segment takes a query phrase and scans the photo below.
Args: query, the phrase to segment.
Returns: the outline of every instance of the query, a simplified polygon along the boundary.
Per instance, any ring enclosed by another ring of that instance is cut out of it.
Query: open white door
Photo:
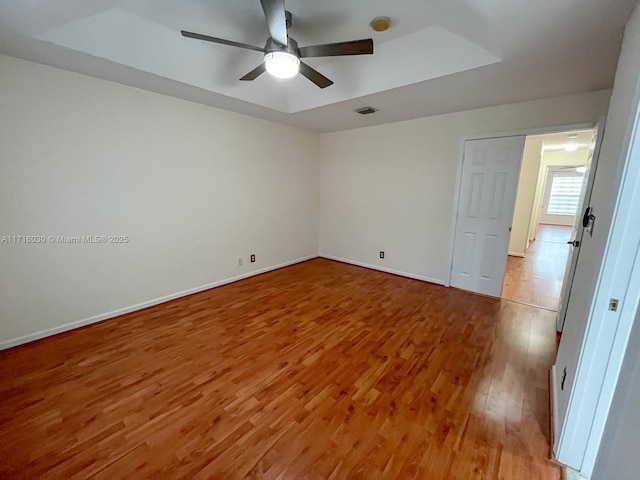
[[[593,184],[596,172],[600,148],[604,131],[604,119],[600,119],[594,128],[593,138],[585,169],[584,179],[571,239],[568,243],[570,244],[570,251],[567,260],[563,281],[558,314],[556,320],[556,328],[559,333],[563,330],[565,320],[575,272],[585,229],[588,224],[588,214],[587,209],[590,201]]]
[[[458,203],[451,276],[451,286],[493,296],[500,296],[502,288],[507,257],[509,240],[520,168],[525,140],[525,135],[476,140],[469,140],[465,142],[460,191]]]

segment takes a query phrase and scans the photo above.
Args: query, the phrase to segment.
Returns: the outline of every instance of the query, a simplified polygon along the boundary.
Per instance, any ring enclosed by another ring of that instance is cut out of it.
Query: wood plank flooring
[[[538,230],[535,241],[531,242],[524,258],[508,256],[502,294],[502,298],[526,304],[557,311],[561,294],[563,278],[570,247],[566,242],[570,240],[572,227],[540,224]]]
[[[344,479],[560,479],[560,469],[548,461],[548,371],[556,354],[553,312],[468,293],[322,259],[315,259],[0,353],[0,478],[34,478]]]

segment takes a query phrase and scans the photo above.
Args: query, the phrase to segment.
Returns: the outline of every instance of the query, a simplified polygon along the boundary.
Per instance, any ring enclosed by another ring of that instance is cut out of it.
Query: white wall
[[[0,347],[5,347],[77,324],[109,316],[140,304],[318,254],[318,135],[261,120],[5,56],[0,57],[0,235],[128,235],[128,244],[0,244]],[[258,262],[250,265],[248,256],[256,253]],[[238,267],[237,258],[244,257],[244,266]]]
[[[528,240],[529,226],[538,176],[542,153],[543,141],[542,136],[528,136],[525,142],[520,173],[509,244],[509,255],[524,257],[528,246]]]
[[[594,122],[607,111],[610,91],[600,91],[436,116],[403,122],[322,135],[320,141],[320,251],[322,255],[389,270],[441,283],[448,281],[454,197],[460,137],[468,135]],[[384,261],[377,258],[380,250],[387,252]]]
[[[556,381],[554,388],[556,409],[555,413],[556,429],[556,454],[560,448],[559,459],[578,469],[583,462],[585,438],[589,436],[591,425],[586,419],[594,418],[599,398],[598,391],[589,390],[589,385],[601,383],[607,363],[607,358],[598,357],[595,350],[587,349],[588,342],[599,343],[600,333],[611,335],[615,333],[615,325],[607,315],[618,315],[607,311],[609,298],[619,298],[622,304],[624,296],[618,293],[610,295],[608,288],[597,288],[612,224],[612,219],[622,176],[625,166],[633,132],[636,112],[640,98],[640,9],[636,9],[627,25],[616,75],[590,204],[596,217],[593,236],[585,235],[582,242],[564,328],[555,365]],[[568,371],[564,388],[560,389],[560,377],[565,367]],[[632,259],[622,260],[622,265],[632,263]],[[587,464],[593,459],[585,458],[583,463]],[[594,316],[593,312],[604,312]]]
[[[640,442],[640,381],[640,310],[638,310],[633,331],[627,348],[627,352],[619,379],[610,414],[608,419],[593,473],[592,480],[636,480],[640,471],[640,455],[638,455],[638,446]]]

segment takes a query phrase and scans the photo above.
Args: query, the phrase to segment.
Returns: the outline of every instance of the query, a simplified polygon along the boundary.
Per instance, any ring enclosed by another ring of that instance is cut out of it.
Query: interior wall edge
[[[160,297],[136,304],[61,325],[48,329],[32,333],[16,338],[0,341],[0,351],[19,346],[96,323],[114,318],[123,315],[154,306],[173,300],[245,279],[292,265],[313,259],[319,255],[313,254],[243,274],[185,290]]]

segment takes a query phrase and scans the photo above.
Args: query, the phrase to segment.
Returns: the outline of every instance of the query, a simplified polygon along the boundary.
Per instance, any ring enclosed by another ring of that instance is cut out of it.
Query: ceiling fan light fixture
[[[264,57],[265,68],[270,75],[276,78],[285,79],[292,78],[298,74],[300,65],[300,61],[297,56],[291,53],[282,51],[267,52]]]
[[[567,144],[564,148],[565,151],[568,152],[573,152],[577,150],[578,148],[578,146],[574,144]]]

